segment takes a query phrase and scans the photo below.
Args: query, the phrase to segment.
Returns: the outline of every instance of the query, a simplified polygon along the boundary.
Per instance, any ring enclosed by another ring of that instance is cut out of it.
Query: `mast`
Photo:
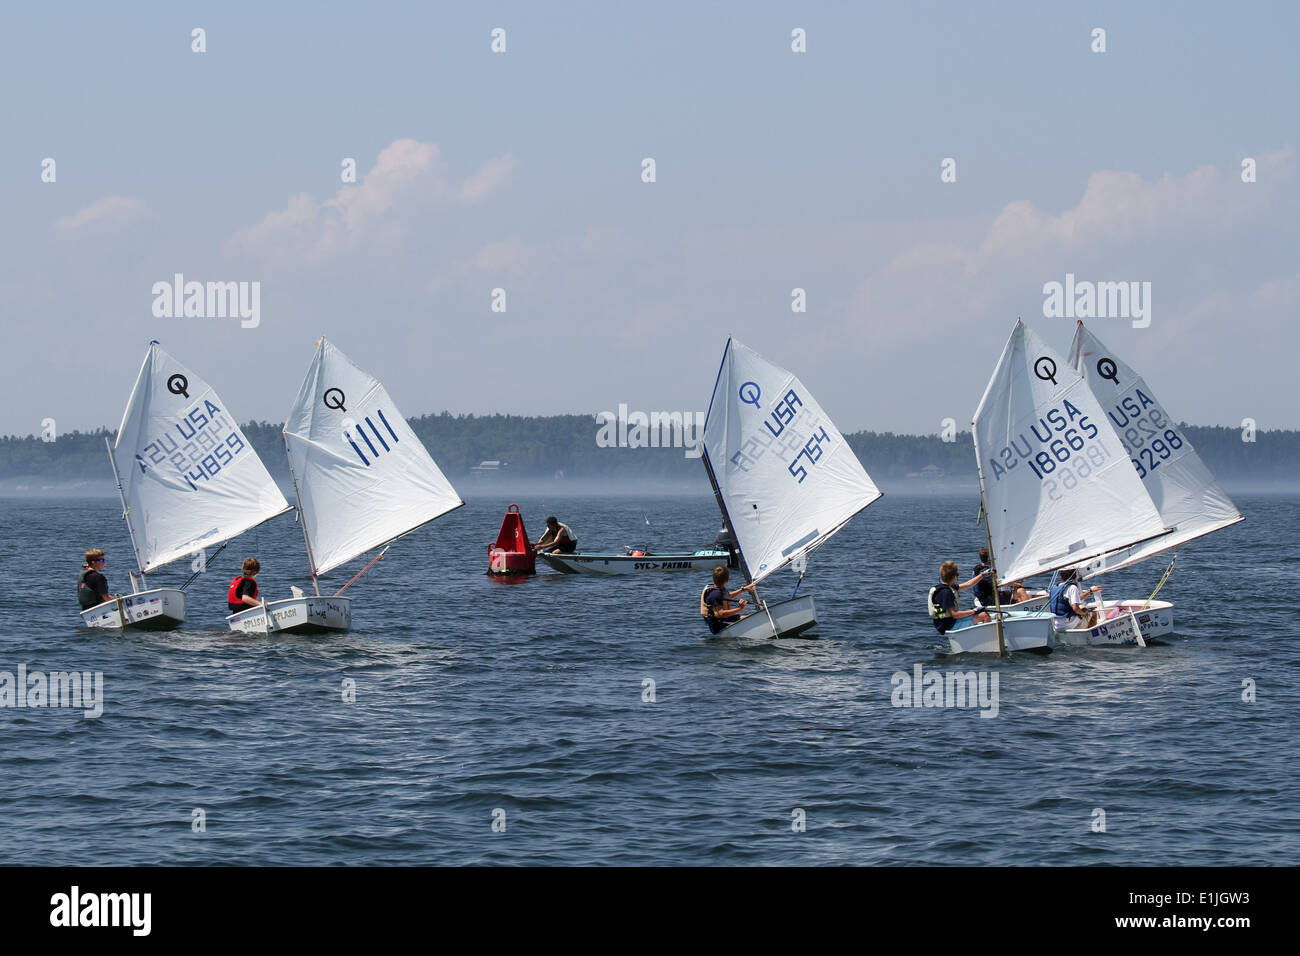
[[[736,552],[740,559],[741,565],[747,584],[752,583],[752,577],[727,510],[726,505],[710,461],[707,449],[701,442],[702,459],[723,519],[724,524],[734,543]]]
[[[305,514],[303,510],[299,488],[292,462],[292,457],[286,433],[282,430],[282,440],[284,444],[292,482],[294,489],[297,508],[297,515],[303,534],[313,590],[315,596],[320,596],[315,563],[310,540],[307,531]]]
[[[1005,640],[1001,615],[1000,592],[996,561],[996,554],[991,537],[991,530],[988,513],[985,505],[984,486],[981,459],[975,428],[972,424],[972,436],[975,447],[977,462],[977,472],[980,490],[981,510],[984,520],[986,532],[986,541],[989,553],[990,568],[993,577],[992,581],[996,615],[995,619],[996,631],[998,639],[999,656],[1006,656]]]
[[[125,497],[120,475],[116,463],[112,443],[106,435],[105,440],[111,463],[123,510],[123,517],[126,523],[133,551],[137,561],[140,577],[143,581],[145,574],[130,517],[130,510]],[[137,590],[133,583],[132,592]]]

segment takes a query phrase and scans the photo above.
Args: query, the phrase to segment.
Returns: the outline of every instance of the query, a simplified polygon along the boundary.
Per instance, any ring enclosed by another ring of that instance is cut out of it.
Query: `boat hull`
[[[118,600],[105,602],[80,612],[82,621],[86,626],[122,629],[166,630],[178,627],[185,622],[185,596],[183,590],[168,588],[154,588],[123,596]]]
[[[1056,638],[1059,643],[1076,646],[1132,645],[1137,643],[1134,628],[1135,618],[1144,642],[1168,636],[1173,632],[1173,604],[1168,602],[1134,600],[1130,601],[1106,601],[1103,605],[1103,619],[1094,628],[1076,628],[1057,633]]]
[[[1045,609],[1049,598],[1047,591],[1040,593],[1033,593],[1026,601],[1001,605],[1002,612],[1035,611]],[[992,612],[995,606],[989,605],[986,609]]]
[[[790,600],[768,603],[766,611],[759,609],[709,638],[744,639],[759,640],[777,638],[789,638],[801,635],[816,624],[813,595],[805,595]]]
[[[255,606],[225,618],[232,630],[248,633],[290,633],[307,634],[348,631],[351,626],[351,598],[345,597],[307,595],[269,602],[265,608]],[[268,629],[266,610],[271,614],[271,623]]]
[[[1003,618],[1003,631],[1005,646],[1008,651],[1023,651],[1050,648],[1052,644],[1052,615],[1047,612],[1022,612]],[[945,636],[949,639],[951,653],[1000,653],[996,621],[950,629]]]
[[[566,573],[626,574],[656,573],[682,571],[711,571],[720,564],[726,567],[729,555],[725,552],[705,552],[686,554],[647,555],[638,556],[605,554],[558,554],[552,553],[538,554],[537,558],[553,569]]]

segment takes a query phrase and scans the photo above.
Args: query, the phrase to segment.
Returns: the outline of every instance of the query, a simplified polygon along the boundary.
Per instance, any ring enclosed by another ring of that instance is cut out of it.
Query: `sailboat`
[[[1165,411],[1146,382],[1079,322],[1066,360],[1082,376],[1117,431],[1121,444],[1170,533],[1102,556],[1081,568],[1086,579],[1127,567],[1243,520],[1245,520],[1177,424]],[[1089,644],[1131,643],[1171,633],[1173,626],[1173,604],[1151,599],[1131,601],[1107,601],[1100,603],[1098,627],[1073,629],[1058,636],[1066,643]]]
[[[754,585],[793,562],[802,567],[807,556],[881,495],[844,438],[802,382],[789,371],[771,363],[733,338],[728,339],[710,403],[701,443],[703,462],[726,526],[734,540],[746,582]],[[725,628],[727,638],[794,637],[816,624],[813,596],[793,596],[780,602],[757,601],[759,609]]]
[[[1016,580],[1070,566],[1163,536],[1169,531],[1124,451],[1124,447],[1083,378],[1021,322],[1017,321],[976,411],[972,426],[983,513],[995,581]],[[989,623],[971,624],[965,619],[947,632],[952,652],[999,652],[1049,647],[1053,644],[1051,611],[1029,611],[1004,617],[998,612]]]
[[[167,629],[179,626],[186,619],[184,588],[145,588],[145,574],[172,562],[212,548],[290,509],[288,504],[223,401],[207,383],[166,353],[156,340],[150,344],[114,441],[106,441],[138,570],[130,574],[132,593],[81,611],[82,622],[93,627]]]
[[[384,556],[393,541],[464,504],[397,408],[380,381],[351,362],[340,350],[322,337],[285,425],[283,433],[305,543],[313,594],[307,595],[295,588],[293,596],[229,616],[227,620],[233,630],[256,632],[289,631],[305,633],[349,630],[351,623],[351,599],[342,592]],[[321,594],[318,577],[378,547],[383,549],[350,580],[330,596]]]

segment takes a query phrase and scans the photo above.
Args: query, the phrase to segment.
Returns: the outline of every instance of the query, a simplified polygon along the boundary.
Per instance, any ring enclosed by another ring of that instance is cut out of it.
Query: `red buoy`
[[[510,504],[495,543],[489,545],[489,574],[535,574],[536,553],[527,535],[517,504]]]

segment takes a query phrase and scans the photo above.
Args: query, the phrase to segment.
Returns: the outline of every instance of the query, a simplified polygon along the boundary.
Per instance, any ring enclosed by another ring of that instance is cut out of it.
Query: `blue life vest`
[[[1071,581],[1058,584],[1051,589],[1050,598],[1050,608],[1053,614],[1059,617],[1074,616],[1074,610],[1065,598],[1066,592],[1070,585],[1075,583],[1072,579]]]

